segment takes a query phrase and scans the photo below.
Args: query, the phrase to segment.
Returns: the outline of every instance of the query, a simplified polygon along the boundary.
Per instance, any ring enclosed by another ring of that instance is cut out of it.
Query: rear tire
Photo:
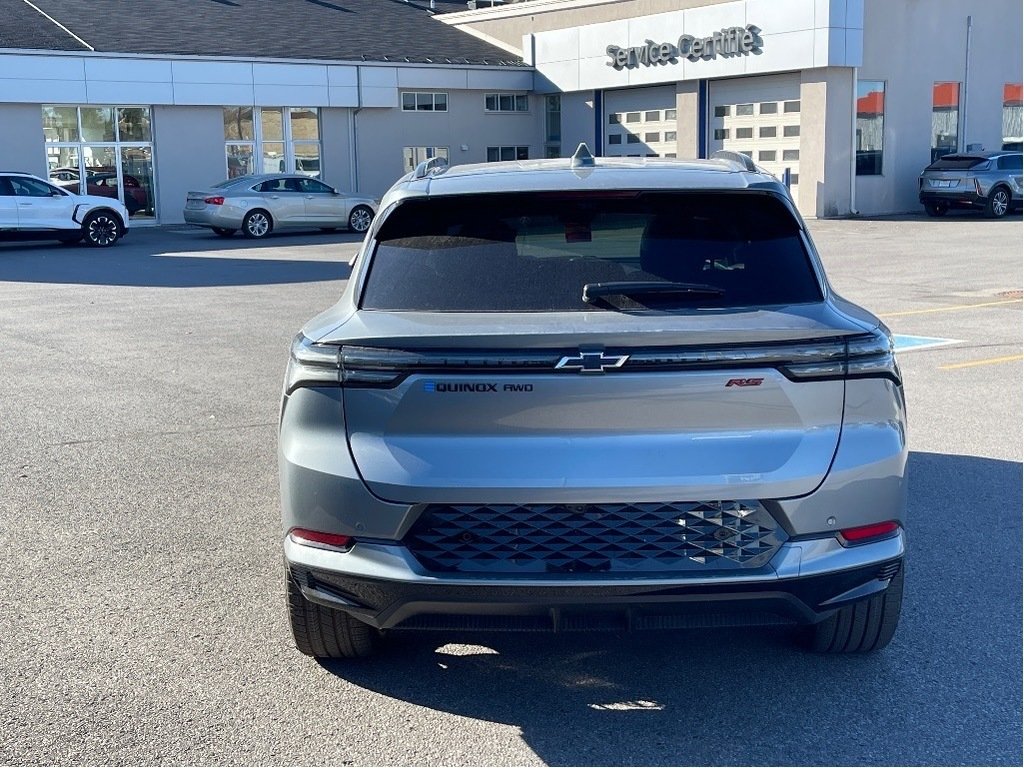
[[[1006,216],[1010,209],[1011,198],[1008,189],[999,185],[993,190],[986,203],[984,211],[985,215],[990,218],[1002,218]]]
[[[287,598],[291,628],[296,648],[303,654],[317,658],[360,658],[372,655],[380,636],[379,631],[341,611],[333,610],[307,600],[290,574],[287,579]]]
[[[86,243],[90,246],[102,248],[112,246],[120,239],[123,228],[123,224],[117,215],[104,209],[89,214],[85,219],[82,226],[82,233]]]
[[[251,239],[260,239],[266,237],[273,230],[273,223],[269,213],[261,209],[257,209],[249,212],[243,220],[242,229],[244,236]]]
[[[359,205],[352,210],[349,217],[349,229],[355,233],[362,234],[366,232],[370,227],[374,215],[372,209],[366,206]]]
[[[948,206],[942,203],[925,203],[924,205],[927,215],[931,217],[942,217],[948,212]]]
[[[224,237],[231,237],[235,234],[237,230],[233,229],[224,228],[218,227],[212,227],[212,231],[219,236]]]
[[[811,649],[820,653],[866,653],[880,650],[888,645],[894,634],[898,623],[902,601],[904,578],[904,568],[901,563],[900,571],[891,579],[887,590],[863,601],[840,608],[828,619],[809,628]]]

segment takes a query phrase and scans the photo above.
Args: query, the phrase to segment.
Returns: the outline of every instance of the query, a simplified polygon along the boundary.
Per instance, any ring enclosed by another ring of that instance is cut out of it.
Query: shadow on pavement
[[[792,644],[794,631],[778,629],[726,630],[625,635],[393,634],[380,655],[367,661],[323,663],[332,674],[361,687],[422,706],[462,716],[518,726],[527,745],[549,765],[944,764],[1021,765],[1021,463],[943,454],[910,454],[911,499],[908,520],[909,553],[904,614],[891,647],[871,656],[829,657],[808,653]]]
[[[0,282],[183,288],[317,282],[348,279],[350,272],[346,257],[339,254],[335,260],[315,260],[260,258],[257,249],[276,248],[330,247],[344,243],[355,244],[362,240],[353,236],[324,235],[318,236],[287,235],[255,241],[238,238],[222,238],[203,232],[172,233],[149,231],[131,235],[119,244],[107,249],[94,249],[83,245],[69,248],[41,242],[11,244],[0,247]]]

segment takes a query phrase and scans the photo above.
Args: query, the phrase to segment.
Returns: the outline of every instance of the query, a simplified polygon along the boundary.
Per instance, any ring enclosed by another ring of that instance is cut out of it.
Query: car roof
[[[952,153],[949,155],[945,155],[937,159],[946,159],[950,158],[961,159],[976,159],[985,160],[1008,155],[1018,155],[1023,153],[1019,150],[992,150],[994,151],[970,152]]]
[[[244,184],[243,180],[261,181],[270,179],[287,178],[308,179],[313,178],[305,174],[293,173],[265,173],[261,174],[248,174],[224,180],[226,181],[237,181]],[[320,179],[312,179],[318,181]]]
[[[619,189],[710,190],[737,190],[759,187],[785,191],[784,187],[778,179],[763,169],[749,170],[737,162],[728,159],[686,160],[667,158],[595,158],[593,166],[573,167],[571,159],[566,158],[459,165],[439,169],[419,178],[414,171],[401,179],[398,186],[406,194],[440,195],[485,192],[606,190]]]

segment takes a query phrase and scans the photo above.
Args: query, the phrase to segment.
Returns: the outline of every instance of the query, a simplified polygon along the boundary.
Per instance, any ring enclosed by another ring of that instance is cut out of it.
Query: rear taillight
[[[851,338],[844,342],[844,354],[807,363],[780,366],[780,370],[790,378],[797,380],[836,378],[888,378],[897,383],[901,382],[899,369],[895,359],[892,339],[885,327],[880,327],[870,334]]]
[[[327,549],[339,551],[349,551],[355,540],[350,536],[316,531],[300,528],[292,528],[288,534],[291,539],[297,543]]]
[[[222,196],[215,196],[213,197],[208,197],[204,199],[204,203],[214,205],[223,205],[226,199]]]
[[[362,387],[392,387],[412,374],[475,374],[520,373],[574,375],[573,371],[556,369],[558,362],[573,350],[501,351],[458,350],[410,350],[315,343],[300,333],[293,341],[285,386],[286,394],[301,386],[340,385]],[[794,343],[750,346],[693,347],[629,351],[627,362],[618,370],[625,372],[775,368],[794,381],[814,381],[849,378],[887,378],[900,384],[900,373],[894,357],[891,337],[883,326],[871,333],[852,337]]]
[[[339,357],[340,349],[337,345],[319,345],[300,333],[293,339],[285,382],[285,394],[290,393],[300,386],[337,385],[341,382]]]
[[[853,546],[892,537],[899,531],[899,524],[893,520],[884,522],[839,530],[838,538],[844,546]]]
[[[976,192],[978,196],[984,196],[980,179],[975,179],[974,184],[975,182]]]

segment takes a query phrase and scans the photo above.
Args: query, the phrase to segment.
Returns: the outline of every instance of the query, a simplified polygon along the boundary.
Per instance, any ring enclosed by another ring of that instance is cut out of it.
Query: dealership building
[[[917,174],[935,156],[965,149],[996,149],[1021,139],[1022,10],[1020,0],[537,0],[475,5],[445,0],[165,0],[160,3],[124,3],[112,0],[0,0],[0,169],[29,171],[71,188],[122,198],[136,222],[181,223],[185,193],[242,173],[292,171],[317,176],[333,186],[377,196],[421,160],[441,155],[453,164],[566,156],[583,140],[600,156],[703,158],[721,149],[745,153],[766,170],[789,179],[794,199],[804,216],[871,215],[917,210]]]

